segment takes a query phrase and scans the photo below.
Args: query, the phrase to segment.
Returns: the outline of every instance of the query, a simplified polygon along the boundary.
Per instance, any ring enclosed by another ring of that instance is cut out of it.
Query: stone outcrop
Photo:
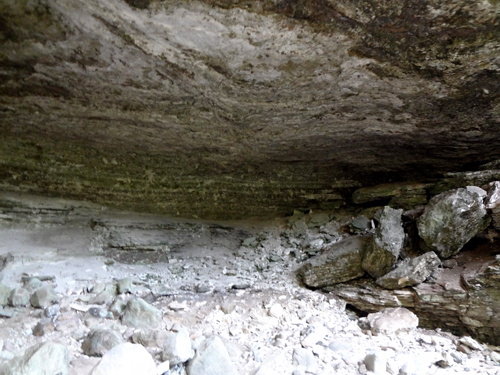
[[[433,252],[428,252],[423,255],[412,259],[406,258],[403,263],[393,270],[379,278],[375,281],[378,285],[386,289],[401,289],[408,286],[418,285],[426,280],[441,263],[437,255]]]
[[[358,236],[354,236],[329,246],[322,254],[310,259],[304,263],[298,271],[299,278],[309,287],[318,288],[354,279],[364,275],[364,271],[361,266],[367,244],[370,240],[370,237]]]
[[[380,218],[380,224],[376,231],[364,258],[362,262],[362,268],[373,277],[377,278],[389,272],[395,264],[398,258],[404,243],[405,234],[402,226],[401,217],[403,209],[396,210],[386,206],[384,209]]]
[[[76,1],[45,0],[37,3],[9,0],[0,3],[0,116],[0,185],[2,189],[77,198],[126,209],[193,216],[227,218],[290,212],[293,208],[314,208],[342,204],[345,191],[390,181],[415,181],[439,177],[438,172],[458,171],[465,165],[480,165],[500,158],[500,135],[496,130],[500,122],[499,4],[495,1],[473,2],[462,0],[389,2],[380,0],[366,2],[281,0],[277,1],[209,0],[175,2],[142,0]],[[423,201],[420,187],[412,199]]]
[[[410,182],[400,182],[396,183],[390,183],[360,188],[355,191],[352,196],[353,203],[358,204],[381,201],[389,204],[391,207],[409,209],[419,205],[426,204],[427,202],[428,189],[434,185],[432,183]]]
[[[417,221],[419,235],[428,247],[434,251],[440,258],[445,259],[459,252],[466,243],[479,232],[487,227],[490,221],[483,203],[483,198],[476,193],[463,188],[459,188],[438,195],[432,198],[426,207],[423,214]]]

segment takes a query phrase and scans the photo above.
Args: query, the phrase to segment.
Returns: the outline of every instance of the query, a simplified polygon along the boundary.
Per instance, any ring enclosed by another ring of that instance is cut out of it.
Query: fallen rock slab
[[[397,210],[387,206],[385,206],[380,219],[380,224],[376,231],[372,241],[366,252],[365,256],[362,262],[362,268],[374,278],[380,277],[390,271],[396,262],[403,247],[405,235],[402,225],[401,218],[403,212],[402,208]]]
[[[364,270],[360,267],[365,253],[365,249],[371,237],[357,236],[353,236],[329,246],[325,252],[305,262],[298,272],[298,276],[308,287],[319,288],[354,279],[364,275]]]
[[[156,365],[152,357],[142,345],[128,343],[124,343],[114,347],[106,353],[92,371],[90,375],[157,375]]]
[[[434,251],[442,259],[446,259],[458,253],[466,243],[478,233],[487,227],[489,223],[485,207],[479,194],[475,193],[463,188],[459,188],[438,195],[432,198],[426,207],[422,216],[417,220],[417,224],[419,235],[428,247]]]
[[[400,266],[381,277],[376,280],[377,284],[386,289],[401,289],[408,286],[417,285],[425,281],[441,263],[439,257],[433,252],[428,252],[420,256],[412,259],[406,259]]]

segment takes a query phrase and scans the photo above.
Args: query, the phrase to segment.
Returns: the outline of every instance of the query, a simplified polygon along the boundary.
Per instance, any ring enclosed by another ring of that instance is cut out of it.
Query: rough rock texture
[[[72,2],[60,0],[29,1],[5,0],[0,3],[0,155],[0,184],[1,188],[79,198],[128,209],[210,217],[258,215],[336,201],[342,189],[378,184],[390,179],[415,180],[499,159],[500,86],[499,3],[495,1],[438,0],[375,1],[280,0],[276,1],[208,0],[178,2],[99,0]]]
[[[410,208],[427,203],[427,199],[428,189],[434,184],[413,182],[407,182],[405,183],[389,183],[357,189],[352,195],[352,199],[355,204],[361,204],[369,202],[387,201],[391,207],[410,209]]]
[[[167,336],[162,346],[163,348],[162,357],[163,361],[169,361],[172,366],[182,363],[186,362],[194,356],[194,352],[192,349],[192,345],[188,330],[184,327],[180,327],[177,332],[168,332]]]
[[[403,209],[396,210],[386,206],[384,209],[380,218],[380,225],[376,230],[375,235],[367,249],[366,254],[362,262],[362,268],[372,276],[376,278],[381,276],[390,271],[396,262],[403,247],[405,235],[401,219]]]
[[[221,374],[234,375],[238,373],[233,363],[232,362],[227,350],[219,337],[215,336],[212,336],[201,343],[193,359],[189,361],[186,371],[188,375],[217,375]]]
[[[82,344],[82,349],[83,353],[89,356],[94,356],[101,357],[108,351],[114,347],[118,345],[123,343],[122,337],[117,333],[108,329],[92,329],[84,340]]]
[[[67,375],[69,370],[69,356],[67,348],[61,344],[50,342],[44,342],[46,343],[37,344],[27,349],[22,356],[13,359],[3,367],[0,370],[3,370],[2,374],[7,375],[18,375],[47,374]]]
[[[426,280],[441,263],[439,257],[433,252],[428,252],[420,256],[412,259],[406,259],[403,263],[393,270],[376,280],[376,283],[380,286],[387,289],[401,289],[408,286],[418,285]]]
[[[122,316],[122,324],[139,329],[156,329],[161,325],[162,319],[162,312],[140,298],[135,298],[128,301]]]
[[[500,345],[500,264],[500,255],[494,255],[498,248],[498,243],[485,243],[473,251],[469,249],[460,253],[457,260],[459,264],[453,268],[441,270],[434,283],[423,283],[417,286],[396,290],[389,290],[383,289],[376,285],[373,280],[365,279],[352,281],[348,284],[338,284],[327,289],[361,310],[370,312],[377,311],[389,307],[406,307],[418,315],[421,327],[434,328],[444,327],[455,334],[466,334],[495,345]]]
[[[445,259],[459,252],[466,243],[480,231],[486,228],[489,223],[489,219],[486,215],[486,210],[480,196],[466,189],[460,188],[437,195],[432,198],[426,207],[422,216],[418,219],[417,223],[419,235],[428,247],[435,251],[440,258]]]
[[[309,287],[319,288],[354,279],[364,275],[364,271],[361,267],[361,263],[368,243],[371,237],[357,236],[353,236],[332,245],[323,253],[305,262],[298,271],[299,278]]]
[[[367,317],[372,333],[382,333],[389,334],[394,333],[400,330],[407,330],[417,328],[419,320],[417,316],[412,312],[405,308],[397,307],[399,308],[388,308],[376,313],[369,314]]]
[[[156,365],[152,357],[143,346],[137,344],[125,343],[117,346],[110,350],[103,356],[101,360],[94,368],[91,373],[91,375],[134,375],[138,374],[145,375],[157,375]]]

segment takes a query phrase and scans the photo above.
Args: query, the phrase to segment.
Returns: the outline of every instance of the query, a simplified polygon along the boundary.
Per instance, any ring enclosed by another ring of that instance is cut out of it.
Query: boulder
[[[92,371],[90,375],[157,375],[156,365],[152,357],[142,345],[128,343],[124,343],[114,347],[106,353]]]
[[[152,306],[140,298],[136,298],[128,301],[122,315],[122,324],[135,328],[144,329],[155,329],[160,327],[162,320],[162,315],[161,311]]]
[[[486,209],[492,209],[496,208],[500,206],[500,181],[495,181],[488,184],[488,191],[487,196],[485,200],[485,205]]]
[[[7,363],[2,369],[4,375],[31,375],[35,374],[46,375],[67,375],[69,371],[69,354],[67,348],[62,344],[51,342],[46,342],[44,343],[37,344],[25,350],[22,356],[16,357]]]
[[[354,236],[330,245],[324,253],[308,260],[304,264],[298,271],[299,278],[309,287],[318,288],[327,286],[357,278],[364,274],[361,264],[365,251],[366,246],[371,237],[358,236]]]
[[[382,287],[388,289],[400,289],[408,286],[417,285],[425,281],[441,263],[439,257],[433,252],[428,252],[420,256],[412,259],[405,259],[405,261],[395,269],[383,276],[377,279],[376,283]]]
[[[107,329],[92,329],[82,343],[82,349],[83,353],[89,356],[94,356],[101,357],[108,351],[114,347],[124,342],[121,336],[117,333],[111,330]]]
[[[31,295],[30,300],[32,306],[38,308],[44,308],[48,307],[53,304],[59,302],[59,298],[51,286],[46,285],[39,288]]]
[[[385,334],[390,334],[402,330],[410,330],[415,328],[418,326],[419,320],[415,314],[408,309],[400,307],[401,308],[388,308],[376,313],[368,314],[367,319],[369,323],[371,331],[376,334],[380,333]]]
[[[11,295],[12,291],[9,287],[5,285],[0,283],[0,306],[4,306],[8,304],[9,303],[9,299]]]
[[[220,338],[216,336],[211,336],[211,337],[203,341],[200,345],[193,359],[189,361],[186,369],[187,375],[218,375],[222,374],[227,375],[237,375],[238,373],[233,363],[232,363],[228,352]]]
[[[28,290],[24,288],[20,287],[17,287],[13,289],[9,298],[9,304],[14,307],[16,307],[27,306],[30,302],[30,294]]]
[[[372,276],[376,278],[381,276],[390,271],[396,262],[403,247],[405,235],[401,220],[403,209],[396,210],[386,206],[383,211],[380,220],[380,224],[377,228],[374,236],[362,262],[362,268]]]
[[[176,332],[171,331],[167,332],[167,336],[163,344],[162,361],[169,361],[172,366],[174,366],[186,362],[194,356],[194,352],[192,348],[192,345],[188,330],[183,327],[179,327]]]
[[[132,335],[131,339],[133,343],[141,344],[145,347],[156,347],[161,348],[168,336],[168,332],[164,330],[138,330]]]
[[[489,217],[486,216],[486,209],[479,194],[463,188],[460,188],[437,195],[431,199],[425,209],[423,214],[417,221],[419,235],[428,247],[435,252],[442,259],[446,259],[458,253],[467,242],[479,232],[486,228],[489,223]]]

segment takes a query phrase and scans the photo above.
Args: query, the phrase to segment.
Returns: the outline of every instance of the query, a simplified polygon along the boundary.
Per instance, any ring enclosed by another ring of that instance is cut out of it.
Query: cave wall
[[[500,4],[496,1],[382,1],[279,0],[275,1],[212,0],[196,1],[100,0],[73,1],[53,0],[3,0],[0,6],[0,189],[83,199],[125,209],[210,218],[258,216],[339,202],[357,187],[391,181],[430,180],[445,172],[471,169],[500,157]]]

